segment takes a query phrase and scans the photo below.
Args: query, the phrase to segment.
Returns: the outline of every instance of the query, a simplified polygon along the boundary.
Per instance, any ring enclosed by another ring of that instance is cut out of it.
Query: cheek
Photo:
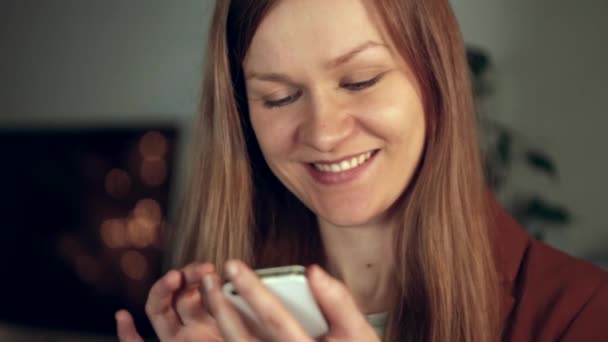
[[[419,140],[423,140],[425,135],[425,123],[424,112],[421,100],[415,90],[410,83],[404,82],[392,82],[391,84],[359,100],[355,106],[359,109],[362,114],[362,120],[367,123],[368,129],[375,135],[389,142],[403,142],[414,143]]]
[[[264,156],[267,160],[272,158],[285,152],[291,145],[293,130],[290,126],[289,121],[281,118],[279,115],[275,115],[268,110],[250,109],[250,118],[253,130],[261,150]]]

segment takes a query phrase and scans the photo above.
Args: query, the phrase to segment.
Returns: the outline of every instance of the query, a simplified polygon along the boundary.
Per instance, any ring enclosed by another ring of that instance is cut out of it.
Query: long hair
[[[485,185],[481,163],[470,82],[463,41],[454,15],[447,0],[385,0],[369,3],[401,55],[411,67],[421,88],[427,129],[424,149],[417,170],[398,209],[403,228],[396,230],[394,242],[395,286],[398,303],[390,313],[385,335],[386,341],[495,341],[500,337],[499,284],[495,256],[493,252]],[[223,263],[231,258],[239,258],[255,267],[326,262],[315,215],[290,193],[270,171],[262,156],[250,123],[243,77],[242,63],[257,27],[276,1],[268,0],[217,0],[210,30],[199,119],[196,127],[186,194],[179,221],[171,236],[172,263],[175,268],[194,261],[211,261],[221,272]]]

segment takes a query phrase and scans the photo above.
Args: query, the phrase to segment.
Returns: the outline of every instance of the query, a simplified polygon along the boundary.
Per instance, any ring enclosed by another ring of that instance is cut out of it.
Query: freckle
[[[372,266],[372,264],[366,264],[367,269],[368,268],[371,268]]]

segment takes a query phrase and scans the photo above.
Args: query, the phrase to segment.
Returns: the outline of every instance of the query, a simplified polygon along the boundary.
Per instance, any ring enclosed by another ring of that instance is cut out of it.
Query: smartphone
[[[328,325],[310,289],[306,275],[306,267],[297,265],[277,267],[254,270],[260,279],[279,299],[287,309],[300,323],[312,338],[316,338],[325,335],[328,331]],[[247,304],[234,289],[231,283],[227,281],[222,288],[224,294],[237,308],[241,313],[256,323],[259,322],[254,313]]]

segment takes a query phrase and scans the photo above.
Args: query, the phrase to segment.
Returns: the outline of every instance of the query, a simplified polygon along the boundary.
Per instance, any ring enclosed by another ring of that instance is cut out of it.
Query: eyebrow
[[[333,69],[348,62],[354,57],[360,53],[368,49],[373,48],[380,47],[389,48],[386,44],[373,41],[368,41],[364,43],[359,45],[345,53],[337,57],[330,60],[324,64],[326,69]],[[246,80],[257,79],[257,80],[277,82],[291,84],[296,84],[287,76],[282,74],[276,73],[257,73],[253,72],[245,76]]]
[[[388,48],[386,44],[373,41],[368,41],[352,49],[348,52],[331,60],[326,64],[326,68],[329,69],[335,68],[341,65],[346,63],[358,54],[368,49],[377,47],[381,47]]]

